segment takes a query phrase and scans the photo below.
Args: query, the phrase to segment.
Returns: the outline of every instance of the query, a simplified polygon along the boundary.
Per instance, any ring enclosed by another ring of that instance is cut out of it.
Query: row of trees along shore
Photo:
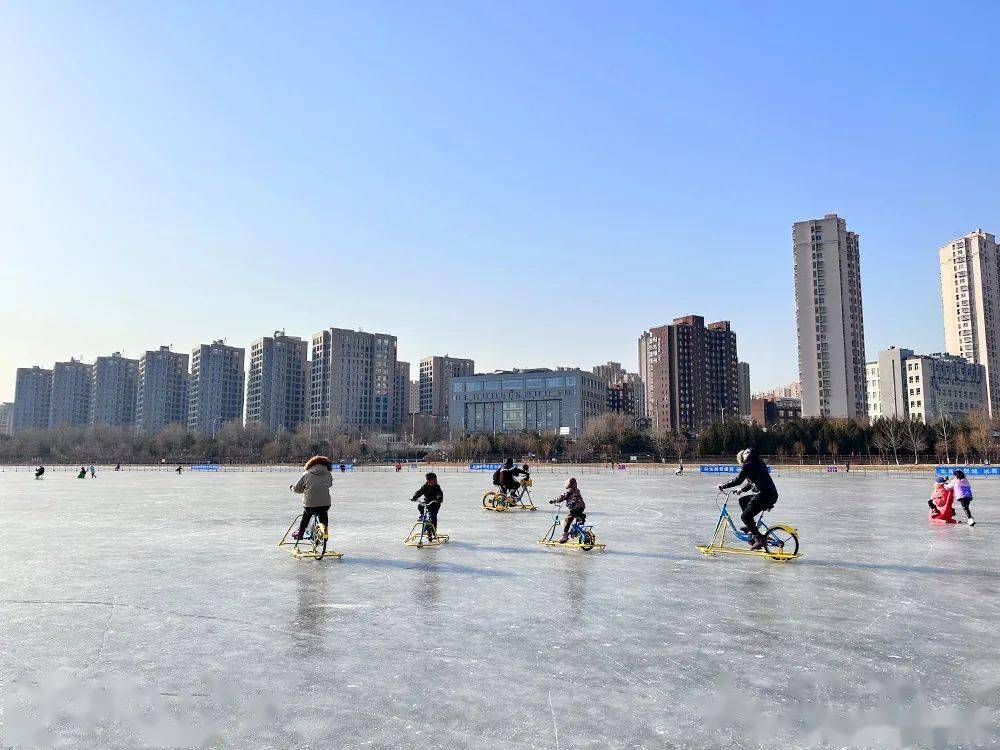
[[[313,454],[326,454],[338,460],[373,462],[400,459],[486,461],[505,456],[534,456],[536,460],[617,461],[631,458],[666,462],[715,458],[728,461],[743,447],[755,446],[774,463],[836,463],[841,462],[896,464],[930,462],[996,462],[1000,455],[1000,423],[976,412],[960,420],[942,419],[929,423],[889,418],[848,420],[816,418],[778,424],[765,430],[756,425],[732,421],[712,424],[695,436],[663,430],[637,430],[626,417],[609,412],[592,420],[576,440],[549,433],[464,434],[426,444],[374,435],[361,436],[324,428],[275,433],[237,423],[224,424],[215,436],[200,436],[174,424],[151,436],[123,427],[65,427],[0,436],[0,464],[41,462],[64,463],[84,462],[125,463],[204,462],[263,464],[300,463]]]

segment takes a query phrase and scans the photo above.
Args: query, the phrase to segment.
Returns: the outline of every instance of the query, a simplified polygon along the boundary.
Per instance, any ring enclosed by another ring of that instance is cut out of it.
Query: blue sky
[[[480,367],[591,365],[614,358],[636,368],[636,339],[643,329],[689,313],[732,321],[756,391],[792,380],[797,375],[790,235],[792,222],[837,211],[860,236],[868,354],[893,344],[929,351],[943,348],[936,251],[940,244],[977,227],[1000,233],[1000,66],[993,41],[1000,19],[998,3],[836,3],[705,3],[673,8],[666,3],[273,3],[11,2],[0,8],[0,261],[0,399],[12,398],[15,367],[122,350],[131,355],[171,342],[180,351],[221,336],[240,346],[279,327],[303,337],[330,325],[394,333],[405,360],[440,353],[474,357]]]

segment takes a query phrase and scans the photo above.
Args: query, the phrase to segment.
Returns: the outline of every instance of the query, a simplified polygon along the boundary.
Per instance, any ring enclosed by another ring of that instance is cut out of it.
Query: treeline
[[[1000,456],[1000,423],[976,412],[959,421],[945,418],[926,424],[919,421],[893,418],[865,419],[835,419],[815,418],[777,424],[765,430],[757,425],[740,422],[717,422],[701,431],[696,437],[669,431],[640,432],[619,415],[607,414],[590,422],[581,439],[592,454],[613,459],[624,455],[648,452],[661,460],[681,460],[688,457],[732,457],[742,448],[753,446],[774,461],[864,461],[874,463],[895,463],[930,461],[995,462]]]
[[[395,446],[390,450],[387,443],[375,439],[349,435],[333,430],[303,428],[295,432],[269,432],[258,427],[229,423],[223,425],[215,436],[200,436],[179,425],[170,425],[154,435],[147,435],[127,427],[67,427],[21,432],[13,436],[0,436],[0,463],[145,463],[302,463],[311,455],[324,454],[339,460],[376,460],[388,457],[419,458],[426,454],[426,449]]]
[[[741,422],[714,423],[696,436],[662,430],[637,430],[629,419],[614,413],[594,418],[577,439],[534,432],[461,435],[428,446],[377,435],[360,436],[326,428],[270,433],[258,427],[228,423],[214,437],[199,436],[175,424],[152,436],[127,428],[99,427],[67,427],[0,436],[0,463],[199,463],[301,463],[313,454],[325,454],[335,459],[365,462],[405,459],[488,461],[507,456],[519,457],[535,456],[534,460],[619,461],[635,455],[643,460],[678,461],[703,457],[729,459],[744,447],[754,446],[774,462],[841,462],[848,460],[897,464],[924,461],[996,462],[1000,457],[1000,424],[978,413],[959,421],[944,419],[928,424],[898,419],[858,420],[808,419],[775,425],[767,429]]]

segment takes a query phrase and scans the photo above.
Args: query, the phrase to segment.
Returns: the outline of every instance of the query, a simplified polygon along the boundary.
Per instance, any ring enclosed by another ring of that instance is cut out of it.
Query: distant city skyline
[[[798,377],[790,236],[793,222],[836,212],[862,236],[866,360],[901,342],[919,352],[944,352],[937,248],[980,228],[995,234],[1000,226],[999,144],[996,57],[990,45],[968,45],[960,55],[928,55],[943,40],[999,25],[998,5],[838,6],[838,16],[850,33],[817,50],[815,29],[830,28],[829,8],[728,2],[688,7],[640,1],[626,6],[538,4],[532,7],[454,3],[436,7],[374,3],[337,5],[7,4],[0,25],[0,84],[8,96],[0,128],[0,161],[11,178],[0,183],[0,268],[6,281],[0,300],[0,402],[13,399],[16,368],[122,353],[132,359],[169,342],[182,354],[219,337],[242,349],[278,328],[305,339],[329,325],[391,333],[399,342],[398,358],[413,364],[436,352],[459,352],[483,371],[513,367],[592,366],[612,359],[634,371],[636,333],[697,310],[732,322],[758,392]],[[495,302],[509,299],[498,324]]]

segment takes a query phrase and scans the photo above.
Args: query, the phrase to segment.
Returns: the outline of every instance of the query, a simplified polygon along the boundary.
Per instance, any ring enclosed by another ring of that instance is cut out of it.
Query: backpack
[[[502,469],[498,469],[493,473],[492,480],[493,485],[499,486],[500,482],[500,477]]]

